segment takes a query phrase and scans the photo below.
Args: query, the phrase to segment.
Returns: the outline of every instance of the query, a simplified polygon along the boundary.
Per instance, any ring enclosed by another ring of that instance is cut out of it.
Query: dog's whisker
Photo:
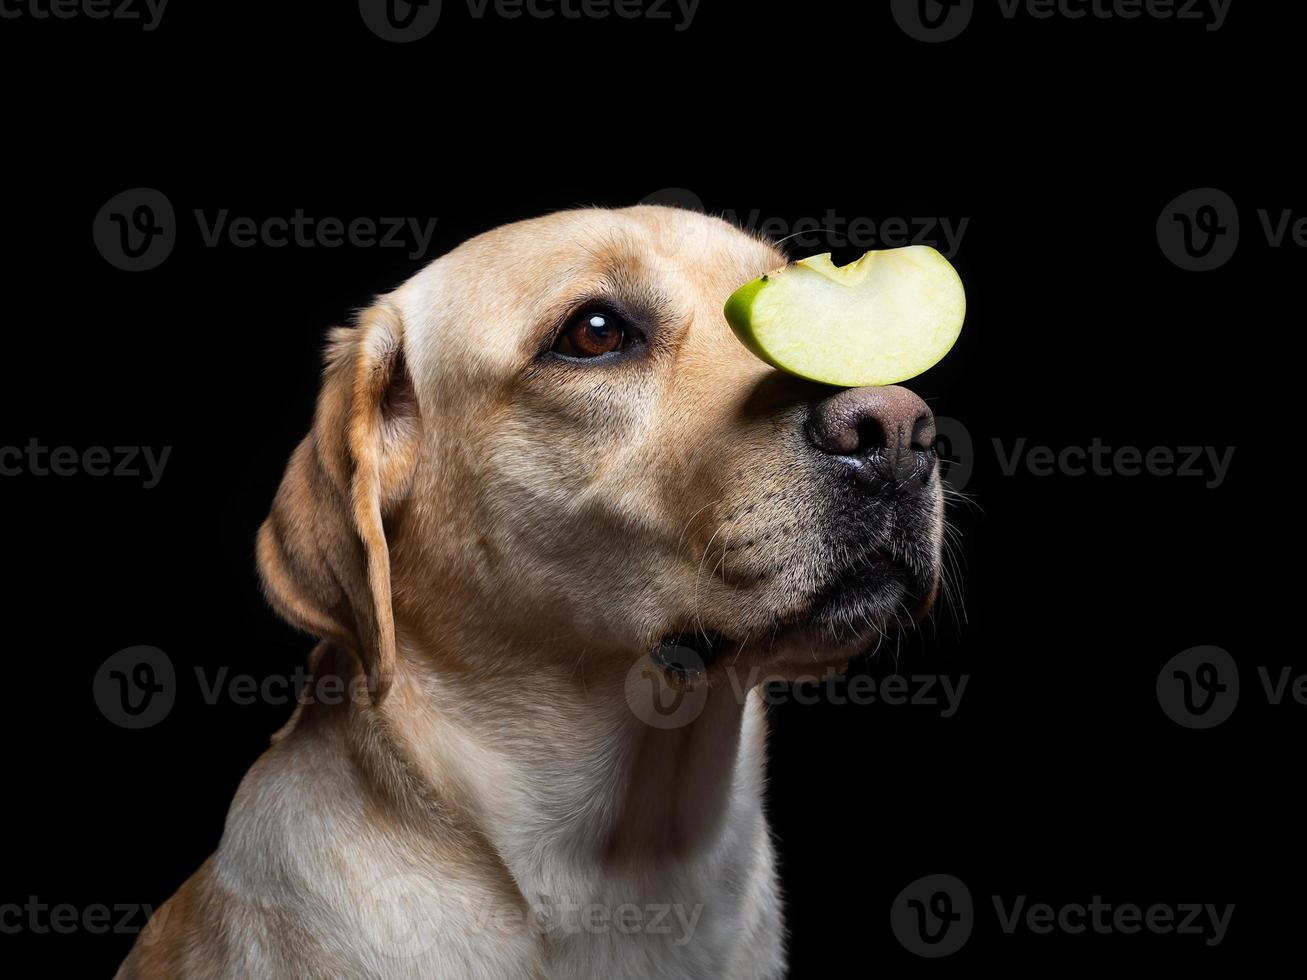
[[[719,498],[709,502],[694,512],[686,522],[678,536],[675,551],[679,553],[682,544],[694,520],[702,513],[710,508],[720,505],[724,500],[724,498]]]
[[[733,526],[742,519],[739,515],[733,514],[720,523],[705,546],[696,574],[693,593],[692,616],[696,629],[705,640],[710,639],[703,625],[699,605],[701,576],[704,564],[718,535],[729,526]],[[727,556],[727,548],[723,545],[720,559],[710,574],[710,578],[717,575],[719,570],[724,567]],[[738,593],[738,585],[734,589]]]

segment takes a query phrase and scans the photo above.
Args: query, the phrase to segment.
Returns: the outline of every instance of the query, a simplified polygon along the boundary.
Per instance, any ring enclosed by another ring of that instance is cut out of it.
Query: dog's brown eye
[[[570,320],[556,341],[553,350],[563,355],[578,358],[592,358],[618,350],[623,346],[626,339],[626,331],[622,322],[610,313],[592,310],[583,312]]]

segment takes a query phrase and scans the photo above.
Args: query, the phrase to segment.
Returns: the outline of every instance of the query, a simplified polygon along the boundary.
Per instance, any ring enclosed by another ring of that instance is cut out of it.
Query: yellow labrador
[[[889,626],[921,614],[936,594],[942,507],[929,409],[901,387],[836,392],[781,375],[752,356],[732,335],[721,310],[732,289],[784,263],[776,249],[715,218],[670,208],[556,213],[480,235],[432,264],[332,336],[314,427],[295,452],[258,541],[258,562],[270,601],[290,622],[322,639],[312,658],[318,682],[239,787],[218,850],[156,915],[120,970],[120,978],[772,978],[784,974],[784,930],[763,799],[764,703],[738,681],[747,666],[785,676],[847,661]],[[667,724],[666,703],[641,704],[648,677],[660,678],[695,707]],[[342,698],[324,680],[351,684]]]

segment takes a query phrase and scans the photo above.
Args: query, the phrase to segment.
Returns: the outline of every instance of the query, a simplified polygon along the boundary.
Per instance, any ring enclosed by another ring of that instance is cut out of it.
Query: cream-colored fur
[[[438,260],[333,336],[314,428],[294,455],[257,547],[270,601],[290,621],[323,639],[313,656],[314,675],[353,684],[343,701],[319,684],[240,785],[218,851],[156,915],[119,971],[122,979],[157,978],[773,978],[784,974],[782,910],[762,800],[766,721],[757,690],[742,699],[714,666],[701,711],[685,726],[648,726],[628,702],[628,675],[663,637],[700,626],[726,636],[728,662],[784,673],[847,660],[883,623],[850,623],[842,636],[808,630],[804,604],[840,560],[823,532],[827,496],[798,425],[808,392],[752,357],[732,336],[720,310],[733,288],[785,261],[773,248],[715,219],[672,208],[564,212],[491,231]],[[653,326],[640,351],[604,364],[571,364],[546,353],[559,324],[588,301],[615,298]]]

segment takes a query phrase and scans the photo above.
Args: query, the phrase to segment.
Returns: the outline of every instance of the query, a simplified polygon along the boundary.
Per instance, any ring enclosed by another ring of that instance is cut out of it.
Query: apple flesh
[[[848,266],[836,267],[828,253],[801,260],[740,287],[728,300],[724,314],[741,341],[763,360],[782,370],[806,379],[846,387],[889,385],[915,377],[934,365],[950,350],[960,333],[965,313],[965,293],[958,274],[944,257],[928,246],[909,247],[869,252]]]

